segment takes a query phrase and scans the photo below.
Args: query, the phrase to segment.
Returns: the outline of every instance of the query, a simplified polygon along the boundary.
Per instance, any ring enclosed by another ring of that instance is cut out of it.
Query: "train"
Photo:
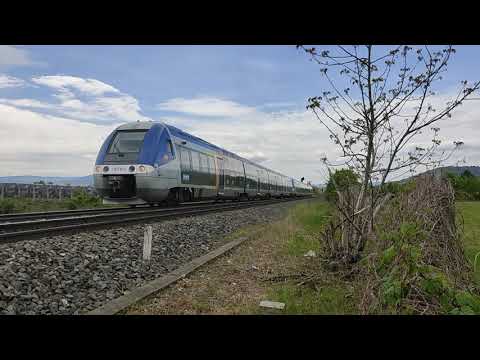
[[[310,185],[262,166],[168,124],[161,122],[139,121],[124,124],[116,128],[105,140],[98,153],[94,168],[94,186],[97,192],[103,199],[104,204],[124,204],[132,207],[148,204],[152,206],[167,203],[178,203],[212,199],[220,201],[225,200],[249,200],[263,198],[275,198],[312,195],[313,190]]]

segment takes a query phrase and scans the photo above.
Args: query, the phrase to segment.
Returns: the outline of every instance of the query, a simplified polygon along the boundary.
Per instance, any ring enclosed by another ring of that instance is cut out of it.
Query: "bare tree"
[[[480,82],[471,83],[462,80],[459,91],[449,100],[434,91],[434,86],[440,81],[455,50],[451,45],[435,50],[425,46],[418,47],[400,46],[386,50],[367,46],[338,46],[334,51],[326,50],[320,51],[313,47],[297,46],[307,53],[311,60],[321,66],[320,71],[330,87],[319,96],[309,98],[307,108],[312,110],[318,120],[329,131],[331,139],[341,152],[341,162],[323,159],[329,170],[331,166],[346,166],[360,174],[362,182],[360,187],[339,195],[338,208],[341,215],[341,251],[350,258],[357,258],[364,247],[368,237],[372,233],[378,211],[392,197],[383,189],[387,181],[414,171],[418,166],[435,167],[450,157],[455,149],[462,145],[462,141],[455,141],[450,150],[441,144],[438,136],[439,130],[438,121],[452,117],[452,111],[480,86]],[[431,142],[425,146],[414,143],[417,137],[425,132],[431,132]]]

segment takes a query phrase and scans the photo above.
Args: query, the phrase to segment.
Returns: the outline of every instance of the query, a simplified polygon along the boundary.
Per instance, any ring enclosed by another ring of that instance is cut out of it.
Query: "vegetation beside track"
[[[287,215],[282,221],[260,226],[248,227],[231,235],[227,240],[248,235],[250,239],[231,252],[215,260],[153,297],[147,299],[129,309],[128,314],[261,314],[265,312],[257,306],[261,300],[281,301],[286,303],[286,314],[332,314],[355,313],[351,289],[348,285],[326,274],[322,288],[315,288],[308,286],[297,286],[296,276],[300,278],[305,274],[318,270],[317,257],[304,257],[305,253],[311,250],[318,254],[320,248],[317,236],[328,216],[329,203],[317,199],[296,205],[289,210]]]
[[[462,217],[458,220],[464,223],[464,236],[463,236],[465,247],[465,252],[469,260],[474,265],[475,275],[475,279],[480,286],[480,202],[472,201],[457,201],[457,207],[461,216]]]
[[[269,313],[290,314],[357,314],[364,313],[360,307],[367,282],[362,276],[346,276],[339,272],[327,271],[321,264],[321,254],[322,250],[318,235],[328,218],[330,206],[326,201],[313,200],[305,203],[299,204],[290,209],[284,220],[261,227],[246,228],[230,237],[249,236],[249,240],[231,252],[209,264],[153,297],[131,308],[128,313],[135,314],[259,314]],[[464,220],[464,236],[465,252],[472,265],[480,249],[480,202],[457,202],[457,207]],[[443,313],[474,313],[478,311],[478,297],[467,292],[453,291],[446,300],[454,303]],[[258,306],[261,300],[282,301],[286,306],[284,312],[266,311]],[[404,309],[394,306],[388,306],[372,313],[401,314],[409,313]],[[480,286],[480,256],[478,254],[475,279]],[[310,251],[315,252],[315,257],[304,257]],[[434,281],[430,281],[427,285],[439,285]],[[310,281],[314,273],[316,281]],[[442,273],[435,273],[441,279]],[[386,295],[386,300],[391,299]]]
[[[0,214],[20,213],[27,212],[35,212],[48,211],[65,210],[84,209],[100,207],[106,207],[102,204],[102,200],[98,197],[90,195],[84,191],[78,190],[74,192],[73,197],[60,200],[56,199],[48,200],[41,199],[35,200],[27,198],[5,198],[0,200]]]

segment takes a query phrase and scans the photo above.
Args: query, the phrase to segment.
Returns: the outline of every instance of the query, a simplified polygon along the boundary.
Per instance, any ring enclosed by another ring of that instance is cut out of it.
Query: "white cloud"
[[[84,94],[94,96],[103,95],[107,93],[119,93],[121,92],[112,86],[102,82],[95,79],[85,79],[77,77],[69,76],[40,76],[42,77],[33,78],[32,81],[37,84],[47,86],[60,91],[64,92],[68,89],[73,89],[79,91]]]
[[[253,114],[256,110],[252,107],[241,105],[232,101],[209,97],[202,97],[193,99],[177,98],[171,99],[158,105],[156,109],[185,113],[191,115],[221,117],[235,117],[249,114]]]
[[[26,82],[21,79],[20,79],[6,75],[0,74],[0,90],[1,88],[18,87],[25,86]]]
[[[299,105],[293,102],[273,102],[271,103],[266,103],[261,106],[261,108],[284,108],[289,107],[287,108],[299,106]]]
[[[28,109],[47,110],[52,114],[94,123],[106,122],[110,123],[117,122],[124,122],[141,120],[145,121],[151,119],[141,114],[141,109],[137,100],[133,97],[122,92],[110,85],[94,79],[86,79],[69,76],[44,76],[31,79],[37,85],[47,86],[56,92],[52,94],[56,102],[39,101],[34,99],[0,99],[0,103]]]
[[[73,176],[80,176],[91,174],[96,155],[103,141],[117,124],[107,126],[83,123],[70,119],[41,114],[7,105],[0,105],[0,117],[1,121],[0,132],[0,161],[2,165],[0,172],[1,176],[14,175]]]
[[[31,60],[28,51],[24,49],[19,48],[15,46],[5,45],[0,45],[0,67],[19,66],[27,66],[37,64],[39,64]]]
[[[81,176],[91,173],[98,151],[103,141],[115,127],[124,122],[150,119],[140,114],[141,109],[137,100],[131,96],[123,93],[113,87],[98,80],[59,76],[33,78],[36,84],[46,86],[54,91],[53,96],[56,101],[48,102],[30,98],[16,99],[0,99],[0,151],[1,175]]]
[[[0,99],[0,104],[9,105],[21,108],[26,108],[47,109],[52,109],[56,107],[52,104],[50,104],[33,99]]]
[[[164,117],[164,121],[187,131],[223,148],[289,176],[299,179],[304,176],[308,179],[320,182],[320,177],[316,171],[321,166],[319,152],[332,152],[332,148],[325,130],[317,123],[313,119],[312,115],[305,111],[294,112],[258,113],[248,115],[244,115],[232,118],[227,121],[220,121],[213,119],[200,119],[181,117]]]
[[[333,160],[340,160],[340,153],[330,140],[328,132],[309,111],[280,111],[271,113],[257,111],[252,113],[234,116],[222,122],[216,119],[187,117],[165,117],[164,121],[192,133],[210,142],[270,168],[296,178],[304,176],[315,183],[324,182],[327,178],[327,172],[320,160],[324,155]],[[465,157],[468,164],[478,164],[480,160],[480,102],[466,101],[463,106],[457,109],[453,114],[452,118],[440,123],[440,138],[445,146],[450,147],[454,140],[461,140],[465,142],[466,146],[450,159],[449,164],[454,164],[459,159]],[[431,143],[431,132],[428,131],[416,138],[412,145],[425,145]],[[241,107],[240,103],[234,106]]]
[[[118,123],[149,119],[141,114],[141,109],[137,99],[114,88],[97,80],[85,83],[84,79],[68,80],[49,77],[47,86],[54,90],[55,102],[45,102],[32,99],[0,99],[0,151],[1,175],[59,175],[71,176],[90,174],[97,153],[103,140]],[[163,109],[179,112],[184,115],[166,117],[162,120],[233,152],[297,179],[303,177],[316,183],[326,180],[327,174],[320,160],[325,154],[331,159],[337,159],[340,154],[329,138],[327,130],[319,123],[311,112],[305,110],[268,112],[259,110],[265,107],[252,108],[229,100],[202,97],[190,99],[172,99],[160,104]],[[478,124],[480,116],[480,102],[467,101],[453,115],[452,119],[442,122],[440,135],[445,144],[461,139],[466,145],[456,158],[466,157],[468,164],[478,164],[480,157],[480,128]],[[415,144],[429,143],[430,139],[426,132],[415,140]],[[38,112],[54,112],[55,116]]]

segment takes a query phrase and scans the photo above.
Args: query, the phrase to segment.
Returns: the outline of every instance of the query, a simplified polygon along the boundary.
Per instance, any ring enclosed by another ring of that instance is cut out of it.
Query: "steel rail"
[[[144,214],[161,213],[166,213],[181,210],[186,210],[198,208],[220,208],[229,204],[222,203],[220,204],[208,203],[210,204],[199,204],[188,206],[184,205],[167,208],[154,208],[146,207],[139,209],[133,209],[123,208],[121,212],[117,211],[105,212],[91,215],[87,213],[76,216],[64,217],[59,217],[50,219],[46,218],[41,218],[33,220],[12,222],[0,223],[0,230],[15,228],[29,227],[41,225],[58,224],[73,222],[78,222],[106,218],[135,216]]]
[[[117,213],[113,214],[102,214],[85,217],[62,219],[57,219],[35,222],[29,222],[29,225],[35,226],[49,224],[57,224],[66,222],[87,220],[88,221],[82,223],[40,228],[27,230],[0,233],[0,243],[7,243],[25,240],[32,240],[45,235],[55,234],[75,230],[97,229],[102,227],[114,225],[123,225],[127,223],[135,223],[148,221],[156,219],[161,220],[199,215],[206,213],[228,211],[252,207],[269,205],[305,199],[306,198],[290,198],[288,199],[282,199],[266,200],[247,202],[235,202],[201,206],[195,206],[187,208],[183,207],[164,209],[156,209],[142,212],[136,211],[124,213],[123,215]],[[109,218],[114,217],[114,219],[89,222],[88,220],[94,220]],[[17,224],[13,223],[9,226]]]
[[[124,206],[120,207],[104,208],[81,209],[73,210],[61,210],[42,212],[19,213],[9,214],[0,214],[0,223],[11,222],[12,220],[17,221],[40,219],[45,219],[62,217],[66,217],[74,215],[119,212],[127,210],[135,211],[135,210],[139,211],[152,208],[153,207],[146,205],[141,205],[134,208]],[[215,201],[203,201],[183,203],[174,207],[179,207],[195,205],[200,205],[208,203],[212,203]],[[158,206],[153,208],[159,208]],[[164,209],[166,207],[160,207]]]

